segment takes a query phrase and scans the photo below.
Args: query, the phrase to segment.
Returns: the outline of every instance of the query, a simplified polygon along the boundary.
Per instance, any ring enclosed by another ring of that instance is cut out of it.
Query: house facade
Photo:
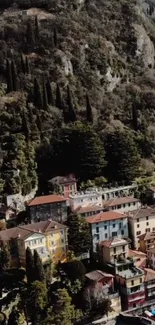
[[[105,209],[118,211],[123,212],[127,212],[136,210],[140,208],[141,206],[141,201],[133,197],[122,197],[116,198],[118,197],[111,199],[107,201],[103,201],[103,206]]]
[[[104,210],[103,208],[96,205],[89,205],[87,206],[79,207],[75,210],[73,210],[73,213],[75,213],[83,217],[93,216],[94,215],[98,214]]]
[[[132,240],[134,250],[135,248],[138,249],[139,247],[139,236],[143,234],[155,231],[155,209],[147,207],[146,209],[145,207],[140,209],[129,213],[128,215],[129,221],[129,229],[130,237]],[[143,250],[140,248],[141,251],[145,251]]]
[[[103,189],[102,192],[102,193],[103,200],[108,200],[113,199],[118,197],[129,196],[133,196],[134,192],[137,188],[137,184],[132,184],[132,185],[116,187]]]
[[[59,195],[48,195],[46,196],[35,197],[28,205],[28,208],[30,216],[31,222],[34,222],[47,220],[50,218],[55,221],[59,222],[63,222],[67,220],[67,199]]]
[[[93,252],[97,252],[97,244],[102,241],[111,239],[115,237],[122,238],[128,238],[128,220],[126,215],[122,213],[120,213],[113,211],[106,211],[98,214],[94,216],[87,217],[86,219],[89,224],[90,224],[90,228],[92,237],[92,246]]]
[[[147,232],[143,234],[138,237],[139,243],[139,247],[142,252],[146,253],[155,247],[155,232]]]
[[[69,195],[69,203],[72,210],[76,210],[77,208],[82,207],[88,206],[95,205],[99,207],[102,207],[102,194],[96,190],[93,191],[89,190],[91,191],[79,192],[73,195]]]
[[[154,300],[155,298],[155,271],[149,268],[145,268],[145,288],[146,300],[149,301]]]
[[[43,262],[47,261],[50,257],[53,263],[57,263],[60,261],[65,261],[67,253],[68,246],[67,237],[67,227],[63,225],[53,221],[47,220],[48,221],[43,221],[36,223],[26,225],[8,229],[6,230],[0,231],[0,241],[7,243],[10,250],[12,261],[12,266],[25,266],[25,256],[26,248],[29,247],[33,253],[35,249],[39,254]]]
[[[148,264],[151,269],[155,270],[155,247],[150,249],[147,251]]]
[[[125,258],[125,260],[128,256],[129,247],[128,249],[128,243],[126,240],[117,238],[113,238],[113,239],[100,242],[98,245],[98,250],[99,258],[100,262],[106,265],[108,263],[113,263],[119,259],[121,257]]]
[[[122,306],[122,310],[126,310],[132,308],[134,308],[140,306],[145,303],[145,296],[144,275],[144,270],[141,269],[136,267],[133,260],[131,259],[126,259],[122,260],[118,262],[112,263],[111,262],[111,267],[116,270],[115,271],[115,279],[120,293]]]
[[[60,193],[66,198],[68,198],[70,194],[71,195],[72,195],[77,192],[77,181],[74,174],[70,174],[66,176],[57,176],[48,181],[50,187],[50,184],[53,188],[54,192],[59,193]]]

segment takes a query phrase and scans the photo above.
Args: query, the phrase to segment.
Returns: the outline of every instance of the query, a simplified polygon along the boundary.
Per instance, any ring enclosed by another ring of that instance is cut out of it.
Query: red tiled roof
[[[136,210],[129,212],[129,217],[134,219],[145,218],[151,216],[153,216],[154,218],[155,214],[155,208],[153,207],[143,207],[139,208],[138,210]]]
[[[103,201],[103,206],[108,207],[116,206],[129,203],[135,202],[139,202],[139,200],[135,198],[131,197],[119,197],[121,198],[117,198],[111,199],[107,201]]]
[[[16,227],[0,231],[0,240],[5,241],[7,241],[11,239],[12,238],[16,238],[18,237],[24,240],[25,239],[33,233],[41,233],[43,234],[48,232],[55,231],[58,229],[62,229],[67,228],[66,226],[56,222],[54,221],[48,220],[46,221],[41,221],[36,223],[25,225],[23,225]]]
[[[95,270],[95,271],[90,272],[85,275],[87,278],[93,281],[100,281],[105,278],[110,277],[108,278],[113,278],[115,277],[111,274],[106,273],[99,270]]]
[[[144,269],[145,273],[145,280],[143,281],[147,282],[155,279],[155,271],[149,268],[146,268]]]
[[[123,213],[119,213],[114,211],[106,211],[104,212],[100,212],[99,214],[92,216],[86,218],[87,222],[91,224],[100,222],[114,220],[128,217]]]
[[[44,196],[36,197],[27,205],[30,206],[34,206],[38,205],[47,204],[53,203],[66,201],[66,200],[63,196],[52,194],[54,195],[50,195]]]
[[[145,257],[146,255],[146,254],[140,251],[134,250],[129,249],[129,256],[132,257],[136,256],[139,257]]]
[[[101,241],[99,244],[101,246],[107,247],[116,246],[128,244],[128,243],[125,239],[113,238],[110,240]]]
[[[138,236],[137,237],[138,239],[146,241],[147,240],[154,239],[155,237],[155,232],[147,232]]]
[[[95,205],[88,205],[86,206],[82,206],[84,207],[80,206],[78,207],[72,212],[81,213],[91,212],[95,211],[93,212],[97,211],[96,212],[104,209],[102,208],[104,207],[102,207]]]

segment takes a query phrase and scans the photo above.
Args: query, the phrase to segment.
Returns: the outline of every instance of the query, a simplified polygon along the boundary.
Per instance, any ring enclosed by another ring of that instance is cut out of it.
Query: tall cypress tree
[[[45,280],[45,274],[41,259],[37,251],[35,249],[34,251],[34,267],[35,281],[39,281],[41,282]]]
[[[43,100],[44,108],[46,109],[48,106],[48,102],[47,91],[45,82],[45,78],[43,78]]]
[[[30,139],[30,128],[28,119],[24,111],[23,113],[22,124],[23,132],[25,136],[27,141]]]
[[[132,124],[135,131],[139,130],[138,129],[138,118],[137,109],[136,102],[133,102],[132,105]]]
[[[26,55],[25,66],[26,74],[30,74],[31,73],[30,68],[29,60],[27,56]]]
[[[27,246],[26,253],[26,274],[28,283],[30,283],[34,281],[34,258],[32,254],[31,249],[28,247]]]
[[[27,44],[32,47],[33,47],[35,43],[34,30],[32,24],[33,23],[29,20],[27,23]]]
[[[52,92],[51,85],[49,79],[49,77],[46,82],[46,88],[48,100],[48,104],[50,105],[54,105],[54,101]]]
[[[12,75],[11,62],[7,59],[6,73],[7,83],[7,93],[12,92],[13,90],[13,84]]]
[[[26,72],[25,65],[25,58],[22,52],[21,55],[21,65],[22,71],[25,75]]]
[[[53,33],[54,46],[56,47],[57,45],[57,40],[58,42],[57,35],[57,31],[55,27]]]
[[[86,94],[86,114],[87,120],[89,123],[93,123],[93,116],[92,109],[89,98],[88,94]]]
[[[35,34],[36,40],[39,40],[39,25],[38,18],[39,17],[35,16]]]
[[[39,131],[42,132],[42,122],[38,111],[37,116],[36,123]]]
[[[43,101],[41,89],[40,85],[37,79],[35,77],[34,79],[34,104],[37,108],[42,109],[43,109]]]
[[[9,268],[11,262],[11,258],[9,250],[7,246],[4,242],[1,243],[0,254],[0,269],[1,271],[5,269]]]
[[[76,115],[73,103],[71,91],[69,85],[67,87],[67,98],[68,114],[68,118],[70,122],[75,122],[76,120]]]
[[[56,102],[55,106],[61,110],[63,109],[63,101],[60,88],[59,85],[60,84],[57,84],[56,91]]]
[[[16,66],[14,60],[12,60],[11,65],[12,74],[13,88],[14,91],[17,91],[17,73]]]

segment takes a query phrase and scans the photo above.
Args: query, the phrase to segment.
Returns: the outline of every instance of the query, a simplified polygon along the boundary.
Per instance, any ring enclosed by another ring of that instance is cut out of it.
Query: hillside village
[[[140,199],[134,197],[138,187],[136,183],[126,186],[105,188],[99,187],[85,189],[85,191],[78,191],[77,181],[74,175],[70,175],[63,177],[55,177],[48,183],[53,184],[53,192],[47,195],[35,196],[24,203],[25,207],[24,211],[20,211],[19,197],[15,195],[6,198],[6,203],[1,203],[0,212],[0,221],[1,229],[0,234],[1,250],[7,250],[10,257],[9,265],[11,269],[27,268],[28,254],[37,254],[44,268],[51,263],[51,289],[64,275],[70,280],[73,275],[69,265],[76,261],[82,264],[82,280],[79,293],[90,314],[100,306],[100,311],[96,311],[96,316],[106,320],[114,319],[122,312],[127,313],[125,317],[134,310],[133,315],[139,315],[138,310],[141,310],[142,316],[149,319],[154,320],[153,308],[155,299],[155,190],[153,186],[145,190],[145,197],[150,204],[143,203]],[[52,269],[58,270],[53,284],[53,273]],[[104,301],[109,302],[109,307],[104,307]],[[3,289],[2,292],[1,305],[5,309],[3,305]],[[84,297],[89,296],[87,304]],[[79,277],[78,270],[75,280]],[[22,221],[18,218],[22,215]],[[7,203],[10,202],[10,207]]]

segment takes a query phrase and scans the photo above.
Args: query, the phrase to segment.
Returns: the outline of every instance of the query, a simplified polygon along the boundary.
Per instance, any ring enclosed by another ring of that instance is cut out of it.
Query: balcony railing
[[[153,283],[148,283],[147,287],[148,289],[151,288],[155,287],[155,282],[151,282]]]
[[[148,294],[149,298],[151,296],[155,296],[155,291],[150,292],[152,291],[148,292]]]
[[[146,298],[145,297],[145,295],[141,296],[137,296],[132,298],[133,297],[129,297],[128,301],[131,302],[132,302]]]

